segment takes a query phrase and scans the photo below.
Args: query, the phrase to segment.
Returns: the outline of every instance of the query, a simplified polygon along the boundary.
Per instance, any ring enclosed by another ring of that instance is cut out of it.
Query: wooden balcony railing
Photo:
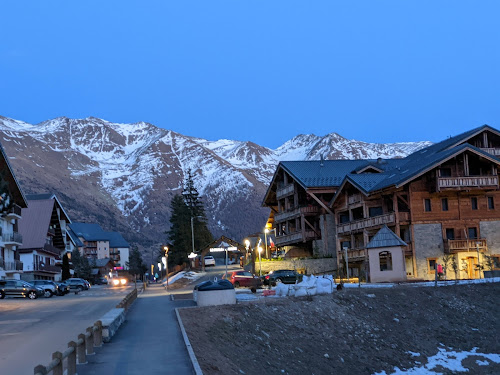
[[[281,246],[288,245],[293,243],[304,242],[308,240],[317,239],[320,237],[313,231],[306,231],[305,233],[305,237],[302,236],[302,232],[298,232],[289,234],[290,235],[277,236],[276,239],[276,246]]]
[[[275,214],[274,219],[275,223],[284,222],[284,221],[292,219],[292,218],[301,216],[302,214],[312,216],[310,215],[315,215],[320,213],[322,209],[318,206],[305,206],[307,207],[302,207],[293,209],[288,211]]]
[[[11,207],[11,208],[4,212],[4,213],[7,217],[11,216],[12,217],[21,217],[21,207],[15,204]]]
[[[395,223],[395,214],[393,213],[386,214],[350,222],[337,225],[337,234],[341,234],[345,233],[364,229],[385,224]]]
[[[499,156],[500,154],[500,148],[482,148],[480,149],[490,154],[495,156]]]
[[[295,192],[295,188],[294,184],[287,184],[289,185],[284,185],[284,186],[277,189],[276,194],[276,198],[279,199],[292,194]]]
[[[485,188],[498,187],[498,176],[477,176],[473,177],[469,176],[465,176],[463,177],[439,177],[437,180],[437,186],[438,190],[445,188],[469,188],[473,187],[480,188]]]
[[[458,239],[456,240],[444,240],[444,248],[446,253],[466,252],[470,252],[477,251],[483,252],[487,250],[487,243],[486,239]]]
[[[348,249],[347,252],[348,261],[355,260],[363,259],[367,258],[367,249],[363,248],[361,249]],[[339,258],[341,258],[345,263],[345,250],[338,250]]]

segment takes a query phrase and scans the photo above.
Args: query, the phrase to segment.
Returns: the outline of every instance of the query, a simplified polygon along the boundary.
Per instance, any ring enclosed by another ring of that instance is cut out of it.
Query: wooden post
[[[79,334],[78,337],[77,349],[78,363],[82,364],[86,363],[86,349],[85,345],[86,339],[85,334]]]
[[[70,341],[68,344],[68,348],[73,348],[73,352],[68,355],[67,360],[67,375],[75,375],[76,373],[76,359],[77,345],[74,341]]]
[[[94,341],[94,336],[93,329],[94,328],[90,327],[86,329],[86,331],[89,335],[88,339],[86,339],[86,349],[87,355],[92,354],[94,354],[94,346],[93,348]]]
[[[95,322],[94,326],[98,327],[97,328],[97,329],[94,333],[94,346],[96,347],[100,347],[102,344],[102,322],[99,320]]]
[[[47,374],[46,367],[42,365],[37,365],[34,369],[34,375],[45,375]]]
[[[57,351],[52,354],[52,359],[54,360],[58,360],[58,364],[56,364],[52,371],[52,374],[55,375],[63,375],[63,362],[62,353],[58,351]]]

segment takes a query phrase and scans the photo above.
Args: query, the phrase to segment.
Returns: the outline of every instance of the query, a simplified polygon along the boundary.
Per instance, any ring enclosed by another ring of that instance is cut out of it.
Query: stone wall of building
[[[487,241],[488,250],[489,254],[500,254],[500,221],[481,221],[480,224],[480,237],[486,239]]]
[[[416,277],[420,279],[433,280],[434,278],[434,272],[429,272],[428,262],[428,258],[437,258],[442,259],[444,252],[444,248],[442,231],[442,227],[440,223],[436,224],[414,224],[414,238],[417,274]]]

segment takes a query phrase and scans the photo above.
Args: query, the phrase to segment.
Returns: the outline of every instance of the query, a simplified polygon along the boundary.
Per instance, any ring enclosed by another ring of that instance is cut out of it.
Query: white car
[[[215,260],[213,256],[205,256],[204,259],[205,266],[215,266]]]

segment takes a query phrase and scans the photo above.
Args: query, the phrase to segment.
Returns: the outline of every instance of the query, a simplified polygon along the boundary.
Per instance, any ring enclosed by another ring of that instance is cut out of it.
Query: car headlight
[[[114,285],[116,286],[120,284],[120,280],[116,279],[113,279],[113,285]]]
[[[125,285],[127,282],[127,280],[123,278],[121,279],[120,280],[121,285]]]

